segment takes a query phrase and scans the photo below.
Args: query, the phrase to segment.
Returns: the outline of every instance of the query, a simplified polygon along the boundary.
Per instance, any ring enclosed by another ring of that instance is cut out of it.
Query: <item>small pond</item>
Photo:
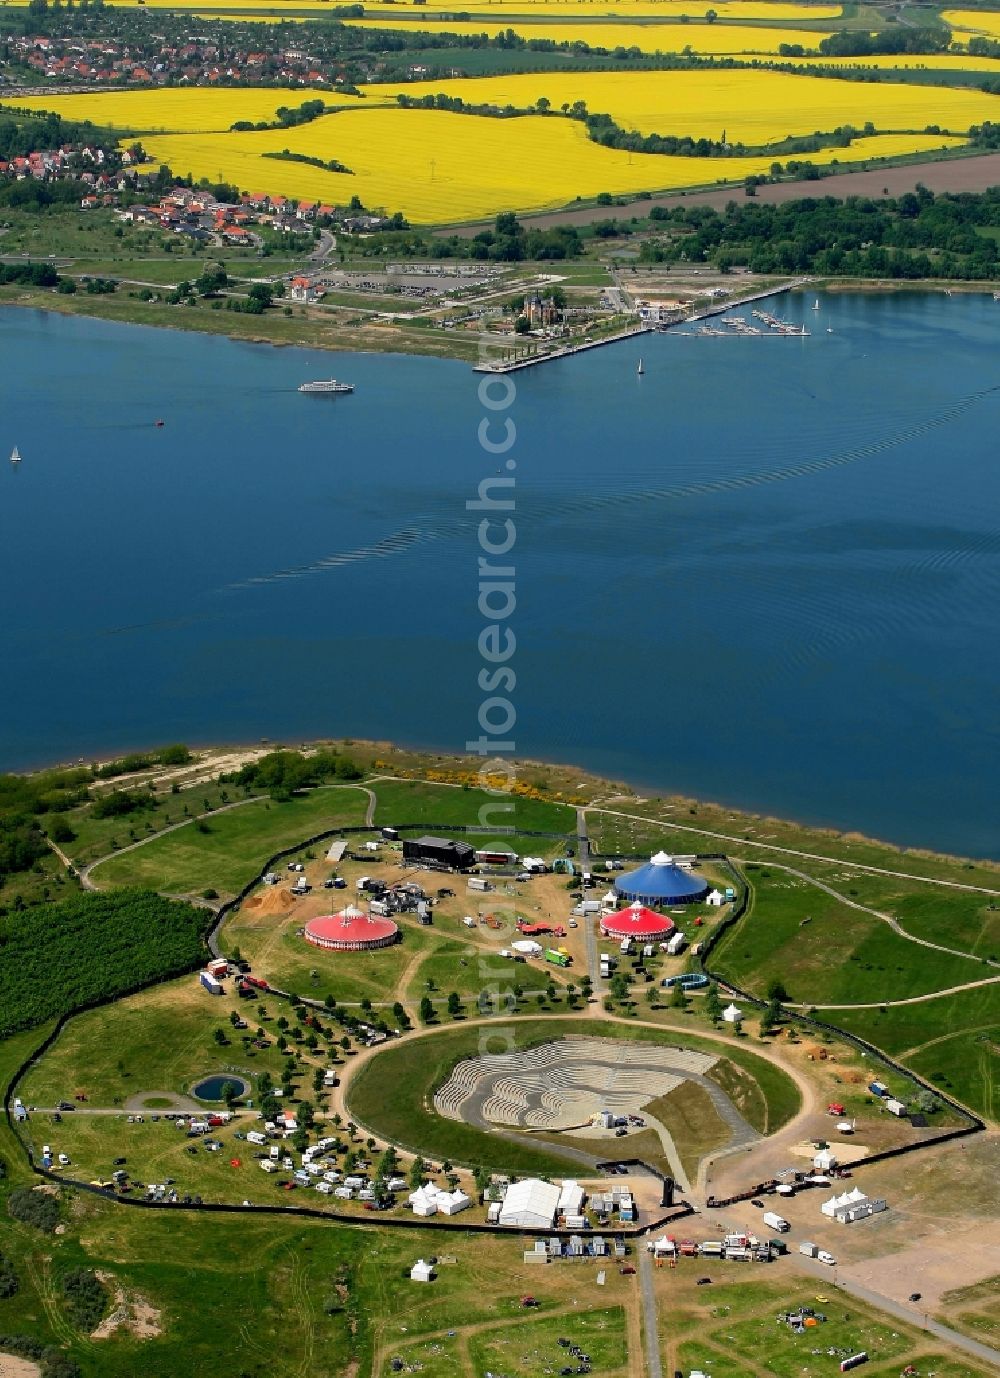
[[[216,1074],[199,1081],[192,1089],[192,1094],[199,1099],[212,1102],[217,1102],[223,1100],[223,1089],[228,1082],[236,1086],[240,1097],[245,1096],[250,1089],[249,1083],[242,1077],[231,1073],[226,1074]]]

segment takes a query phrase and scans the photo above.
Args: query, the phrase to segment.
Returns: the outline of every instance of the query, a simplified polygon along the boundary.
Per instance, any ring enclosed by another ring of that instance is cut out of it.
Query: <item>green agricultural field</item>
[[[796,1113],[800,1104],[796,1086],[781,1070],[745,1049],[731,1049],[721,1042],[664,1029],[580,1018],[549,1017],[497,1022],[492,1036],[489,1026],[455,1027],[418,1039],[407,1039],[387,1047],[363,1066],[348,1088],[348,1106],[357,1121],[388,1140],[422,1153],[472,1165],[481,1163],[499,1170],[544,1173],[565,1171],[565,1162],[532,1147],[528,1140],[516,1143],[490,1135],[470,1125],[436,1115],[433,1109],[433,1091],[444,1081],[457,1061],[481,1053],[506,1051],[569,1035],[591,1035],[691,1047],[725,1058],[732,1057],[759,1079],[762,1091],[768,1098],[769,1127],[772,1133]]]
[[[360,789],[338,786],[320,786],[283,804],[261,799],[192,823],[100,864],[91,874],[99,886],[140,884],[175,894],[196,894],[213,887],[223,896],[235,894],[256,874],[269,855],[318,831],[363,823],[368,799]]]
[[[479,789],[417,781],[376,779],[371,784],[377,798],[375,820],[378,826],[425,822],[429,825],[482,825],[488,828],[551,832],[576,836],[576,818],[574,809],[559,802],[490,794]],[[471,838],[472,845],[480,845],[480,838]]]
[[[711,955],[712,968],[761,995],[772,981],[781,980],[791,1000],[803,1004],[860,1004],[887,999],[898,1000],[977,980],[990,973],[980,960],[945,954],[905,940],[880,919],[839,900],[802,878],[765,865],[746,871],[755,891],[751,909],[738,925],[724,936]]]
[[[273,1042],[277,1034],[272,1017],[281,1011],[275,999],[265,996],[272,1019],[263,1026],[273,1047],[266,1051],[243,1049],[240,1032],[231,1028],[229,1012],[237,1007],[255,1030],[259,1023],[254,1002],[211,996],[202,990],[195,976],[188,976],[80,1015],[69,1021],[54,1044],[28,1072],[21,1093],[26,1103],[49,1107],[81,1090],[93,1106],[114,1107],[141,1093],[187,1094],[193,1082],[203,1076],[237,1067],[251,1080],[265,1070],[275,1076],[282,1062]],[[215,1042],[214,1030],[222,1028],[229,1042],[223,1047]]]

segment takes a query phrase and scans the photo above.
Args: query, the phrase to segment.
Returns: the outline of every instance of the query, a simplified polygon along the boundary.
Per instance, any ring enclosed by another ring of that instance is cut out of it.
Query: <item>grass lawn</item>
[[[669,852],[720,851],[766,862],[768,848],[792,848],[834,861],[882,867],[920,877],[936,877],[990,888],[1000,893],[1000,864],[988,861],[965,861],[952,857],[896,847],[853,834],[841,833],[682,798],[650,799],[640,803],[623,800],[617,813],[588,808],[589,829],[595,851],[643,853],[662,847]],[[780,858],[800,869],[810,870],[811,862],[803,857]]]
[[[93,1106],[116,1106],[140,1092],[187,1093],[198,1078],[236,1066],[250,1080],[264,1070],[276,1075],[282,1059],[272,1043],[277,1032],[272,1021],[264,1025],[273,1046],[268,1050],[243,1049],[240,1032],[230,1026],[229,1011],[237,1007],[255,1030],[259,1023],[254,1002],[237,1001],[230,991],[223,997],[210,997],[190,975],[72,1018],[49,1050],[27,1074],[21,1093],[26,1104],[52,1105],[80,1090]],[[213,1036],[216,1029],[224,1029],[230,1045],[218,1046]],[[278,1012],[277,1002],[267,996],[269,1015]]]
[[[657,1119],[670,1134],[689,1181],[696,1179],[700,1162],[705,1155],[729,1142],[730,1134],[706,1091],[694,1082],[684,1081],[664,1096],[649,1102],[643,1111],[645,1116]]]
[[[995,1348],[1000,1342],[1000,1275],[996,1275],[977,1284],[948,1292],[941,1298],[945,1309],[937,1316],[940,1321]]]
[[[180,790],[177,794],[161,793],[151,797],[151,806],[125,816],[103,818],[95,817],[91,805],[86,805],[68,812],[66,819],[75,834],[75,839],[62,847],[78,866],[94,861],[141,838],[153,836],[167,827],[240,798],[240,793],[233,787],[221,786],[214,781]],[[140,787],[126,783],[116,787],[134,792]]]
[[[371,1367],[372,1335],[365,1261],[351,1229],[268,1219],[225,1219],[132,1211],[87,1198],[73,1198],[73,1230],[56,1239],[17,1225],[5,1231],[4,1250],[12,1257],[22,1285],[17,1297],[3,1303],[4,1328],[63,1345],[88,1378],[173,1378],[182,1373],[211,1373],[218,1378],[269,1378],[276,1373],[274,1355],[281,1353],[281,1373],[307,1372],[317,1378],[341,1378],[357,1362],[362,1373]],[[108,1275],[111,1283],[156,1308],[160,1334],[143,1341],[120,1329],[110,1340],[96,1341],[72,1331],[59,1304],[58,1281],[67,1269],[80,1266],[95,1268]],[[219,1324],[228,1326],[225,1345],[219,1342]],[[332,1295],[338,1304],[323,1306]]]
[[[271,984],[307,997],[322,998],[330,992],[339,1003],[354,1004],[367,997],[374,1002],[391,1004],[397,997],[397,990],[408,966],[423,952],[432,952],[437,941],[434,932],[411,923],[402,924],[403,940],[391,946],[371,951],[333,951],[316,948],[297,935],[300,922],[295,916],[260,915],[244,906],[224,926],[224,944],[229,951],[236,947]],[[342,898],[331,904],[327,913],[341,908],[345,902]],[[454,987],[446,985],[445,994]]]
[[[502,1373],[510,1378],[536,1378],[540,1374],[557,1371],[571,1358],[557,1342],[560,1337],[568,1338],[590,1356],[592,1372],[606,1378],[625,1373],[628,1360],[624,1313],[620,1307],[574,1312],[572,1317],[559,1316],[526,1319],[514,1329],[480,1331],[470,1339],[469,1350],[474,1360],[476,1372]]]
[[[838,1024],[871,1040],[931,1082],[991,1120],[1000,1119],[1000,984],[996,983],[913,1005],[866,1010],[837,1012]]]
[[[979,960],[943,954],[900,937],[883,921],[850,906],[798,877],[765,865],[747,872],[755,891],[750,912],[720,940],[711,957],[711,967],[761,995],[772,980],[781,979],[791,999],[804,1004],[864,1003],[889,998],[897,1000],[980,979],[991,972]]]
[[[730,1050],[722,1043],[675,1032],[579,1018],[552,1017],[497,1022],[494,1042],[486,1041],[490,1030],[482,1027],[455,1028],[423,1038],[410,1038],[391,1045],[367,1062],[349,1086],[349,1108],[358,1121],[389,1140],[423,1153],[472,1165],[482,1163],[493,1168],[525,1172],[562,1172],[566,1164],[530,1146],[512,1143],[464,1123],[440,1117],[433,1111],[433,1093],[460,1059],[484,1053],[508,1051],[511,1046],[524,1047],[568,1035],[611,1037],[694,1048],[725,1058],[735,1053],[743,1067],[759,1076],[762,1092],[771,1098],[768,1111],[774,1130],[787,1121],[800,1105],[796,1086],[780,1069],[757,1058],[747,1049]]]
[[[545,990],[550,980],[560,988],[567,974],[557,969],[525,962],[516,965],[505,959],[499,959],[491,952],[479,946],[454,940],[447,940],[434,947],[411,975],[404,997],[417,1002],[424,994],[456,991],[462,996],[475,997],[484,989],[491,990],[497,987],[534,992]],[[433,990],[427,984],[433,981]]]
[[[100,886],[138,884],[174,894],[198,894],[207,888],[215,888],[222,896],[236,894],[258,871],[270,854],[326,829],[363,823],[368,800],[362,791],[348,787],[322,786],[282,804],[259,799],[198,823],[191,822],[173,832],[99,865],[92,876]]]
[[[554,801],[490,794],[483,790],[415,781],[375,780],[372,785],[378,800],[375,819],[378,826],[425,822],[429,825],[478,825],[524,832],[535,830],[576,836],[576,812],[568,806]],[[479,839],[471,838],[472,845],[480,845]]]

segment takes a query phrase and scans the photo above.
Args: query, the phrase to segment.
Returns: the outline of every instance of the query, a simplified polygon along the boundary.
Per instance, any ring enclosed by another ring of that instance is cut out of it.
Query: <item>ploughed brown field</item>
[[[758,187],[756,197],[757,202],[774,204],[805,198],[863,196],[898,196],[914,190],[919,183],[934,192],[981,192],[1000,183],[1000,152],[979,156],[865,171],[839,173],[820,180],[769,184]],[[599,206],[521,217],[522,222],[542,228],[555,225],[582,224],[611,219],[626,219],[646,213],[654,206],[699,205],[722,209],[731,201],[743,199],[742,188],[731,185],[711,190],[663,195],[617,207]],[[483,227],[481,223],[450,229],[445,233],[471,237]]]

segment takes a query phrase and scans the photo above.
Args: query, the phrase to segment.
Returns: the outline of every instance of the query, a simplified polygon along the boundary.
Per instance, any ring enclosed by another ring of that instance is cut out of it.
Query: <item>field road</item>
[[[886,923],[900,937],[915,944],[981,964],[1000,967],[1000,961],[992,958],[976,956],[968,952],[954,949],[916,936],[904,929],[892,915],[862,904],[841,894],[838,890],[808,874],[781,863],[771,863],[776,869],[780,869],[805,881],[835,898],[846,906],[870,915]],[[970,984],[984,984],[989,982],[976,982]]]
[[[654,1289],[652,1256],[643,1245],[637,1245],[637,1259],[641,1290],[647,1378],[663,1378],[659,1339],[656,1298]]]
[[[658,825],[673,831],[680,831],[714,838],[732,844],[734,853],[748,847],[826,864],[841,865],[860,872],[916,881],[926,884],[1000,898],[1000,890],[941,878],[918,875],[894,869],[854,861],[847,858],[817,854],[772,843],[750,840],[705,828],[682,824],[675,821],[600,807],[593,807],[585,811],[605,814],[647,824]],[[1000,176],[1000,162],[998,162],[998,176]]]
[[[831,1269],[817,1261],[799,1257],[795,1262],[828,1286],[831,1281],[839,1289],[911,1326],[916,1325],[951,1345],[1000,1370],[1000,1351],[942,1324],[919,1310],[919,1306],[901,1304],[846,1277],[840,1269]]]
[[[867,1003],[820,1005],[811,1005],[807,1008],[827,1011],[869,1009],[880,1009],[884,1007],[892,1007],[912,1005],[924,1003],[979,987],[1000,983],[1000,976],[994,976],[921,995],[901,999]],[[944,1038],[932,1042],[945,1041]],[[796,1007],[805,1008],[808,1006],[802,1005]],[[946,1038],[954,1037],[950,1033]]]
[[[191,816],[176,823],[170,824],[153,834],[96,859],[78,868],[78,875],[82,888],[93,891],[101,889],[92,879],[92,872],[103,863],[133,851],[199,820],[215,816],[254,803],[259,803],[264,796],[252,796],[220,805],[215,809]],[[374,792],[366,786],[352,782],[340,784],[330,784],[316,787],[322,789],[352,789],[366,794],[368,801],[364,823],[366,827],[372,826],[377,801]],[[46,839],[51,849],[68,868],[76,868],[77,864],[57,845],[50,840]],[[191,900],[188,895],[168,896]],[[206,907],[215,909],[215,905],[202,901]]]

